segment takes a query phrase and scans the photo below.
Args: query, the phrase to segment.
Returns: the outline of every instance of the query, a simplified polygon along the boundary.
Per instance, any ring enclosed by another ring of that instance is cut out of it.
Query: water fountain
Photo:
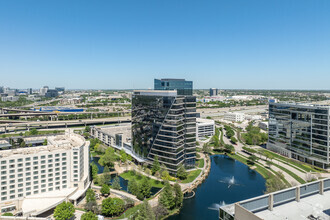
[[[234,176],[230,177],[232,178],[226,178],[223,180],[219,180],[219,182],[223,183],[228,184],[228,188],[229,188],[235,185],[238,186],[242,186],[240,184],[236,183]]]

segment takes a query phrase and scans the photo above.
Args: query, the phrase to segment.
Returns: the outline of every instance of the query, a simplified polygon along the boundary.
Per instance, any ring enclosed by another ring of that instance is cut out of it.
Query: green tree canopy
[[[183,164],[181,164],[177,172],[177,177],[178,177],[182,180],[186,179],[188,175],[188,174],[186,170],[187,169],[185,169]]]
[[[152,187],[149,180],[145,177],[144,177],[141,184],[140,189],[141,192],[144,198],[149,198],[150,196],[151,187]]]
[[[92,212],[90,211],[85,213],[81,216],[81,220],[98,220],[98,217]]]
[[[155,216],[153,211],[148,201],[145,199],[142,204],[137,215],[134,219],[137,220],[155,220]]]
[[[128,188],[129,192],[130,192],[134,195],[137,195],[140,190],[139,191],[139,186],[135,179],[131,179],[133,180],[129,180],[128,184]]]
[[[151,169],[153,175],[158,171],[160,170],[160,165],[158,159],[158,158],[159,157],[155,156],[152,167],[152,171]]]
[[[109,185],[105,184],[103,185],[102,186],[100,192],[103,194],[101,195],[110,194],[110,189]]]
[[[101,207],[102,214],[109,217],[110,216],[116,216],[120,214],[124,211],[124,206],[125,204],[123,200],[118,198],[110,198],[110,197],[108,198],[103,200],[102,203],[102,209]]]
[[[121,188],[120,184],[120,180],[118,176],[116,176],[113,180],[112,184],[112,188],[118,190],[122,189]]]
[[[92,189],[88,189],[86,192],[86,203],[93,201],[96,201],[95,194],[95,193]]]
[[[173,187],[174,192],[175,196],[175,203],[176,207],[181,207],[181,206],[183,202],[183,194],[181,188],[181,186],[177,183],[175,183]]]
[[[69,202],[64,202],[56,206],[56,207],[54,211],[54,218],[57,220],[67,220],[73,217],[74,215],[75,210],[73,204]]]
[[[169,182],[166,182],[163,190],[159,198],[159,203],[161,204],[169,210],[174,208],[176,203],[175,202],[175,198],[173,194],[173,190]]]

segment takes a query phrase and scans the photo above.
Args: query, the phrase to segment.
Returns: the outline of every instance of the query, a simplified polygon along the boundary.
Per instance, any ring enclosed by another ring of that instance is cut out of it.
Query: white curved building
[[[66,130],[65,134],[41,137],[29,138],[24,138],[25,143],[34,143],[35,146],[22,148],[2,150],[0,152],[0,213],[9,212],[22,212],[23,216],[37,216],[55,207],[63,201],[70,201],[75,203],[83,197],[90,184],[89,159],[89,141],[86,141],[82,136],[75,134],[70,130]],[[47,139],[47,146],[37,146],[42,142]]]

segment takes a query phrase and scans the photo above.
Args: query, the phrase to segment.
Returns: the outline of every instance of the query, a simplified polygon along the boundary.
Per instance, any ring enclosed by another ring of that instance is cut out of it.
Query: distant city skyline
[[[278,89],[329,90],[330,70],[330,1],[324,0],[314,1],[302,0],[296,1],[278,0],[274,1],[250,0],[235,0],[231,1],[217,0],[198,1],[186,0],[179,1],[175,0],[161,1],[156,0],[128,1],[45,1],[39,0],[24,2],[26,1],[0,1],[0,79],[0,85],[15,88],[40,88],[45,85],[51,88],[62,86],[69,89],[152,89],[154,78],[183,78],[194,82],[194,89],[218,88],[223,89]]]

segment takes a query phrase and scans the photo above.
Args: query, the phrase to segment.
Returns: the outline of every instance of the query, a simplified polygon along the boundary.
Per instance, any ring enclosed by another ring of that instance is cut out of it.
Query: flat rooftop
[[[13,149],[3,150],[0,151],[0,158],[3,157],[7,157],[16,155],[31,154],[35,154],[44,151],[54,151],[63,149],[67,149],[67,150],[72,148],[81,146],[85,143],[85,139],[81,136],[74,133],[72,132],[74,131],[67,129],[65,135],[53,135],[51,136],[24,138],[25,141],[30,142],[36,141],[40,141],[40,138],[45,139],[47,139],[47,145],[45,146],[40,146],[26,147]]]
[[[306,197],[300,199],[300,202],[293,201],[286,203],[283,205],[274,206],[273,211],[266,210],[254,213],[257,216],[263,219],[272,220],[284,220],[309,219],[308,216],[313,215],[315,219],[322,220],[330,220],[330,190],[324,192],[324,195],[317,194]]]
[[[123,134],[123,136],[130,138],[131,138],[131,124],[129,123],[124,124],[118,125],[114,125],[99,127],[100,128],[96,127],[96,128],[104,133],[105,133],[111,136],[115,136],[115,134]]]
[[[177,96],[177,90],[134,90],[134,95],[140,95],[157,96]]]

